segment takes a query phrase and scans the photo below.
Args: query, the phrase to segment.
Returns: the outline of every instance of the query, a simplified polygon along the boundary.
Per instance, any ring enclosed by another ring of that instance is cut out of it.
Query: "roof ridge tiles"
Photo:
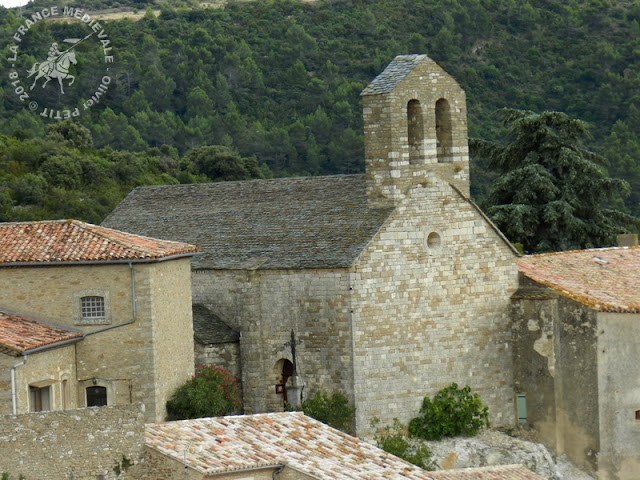
[[[54,220],[0,223],[0,236],[3,241],[0,245],[0,266],[20,264],[40,264],[98,262],[154,260],[181,254],[191,255],[198,251],[195,246],[170,240],[160,240],[145,236],[123,232],[106,227],[71,219],[65,220]]]

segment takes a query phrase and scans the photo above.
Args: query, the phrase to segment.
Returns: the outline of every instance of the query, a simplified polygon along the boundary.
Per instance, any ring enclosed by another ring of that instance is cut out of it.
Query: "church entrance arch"
[[[274,366],[274,379],[276,382],[275,391],[279,399],[279,403],[282,407],[286,401],[287,403],[286,383],[293,373],[293,363],[287,359],[279,359]]]

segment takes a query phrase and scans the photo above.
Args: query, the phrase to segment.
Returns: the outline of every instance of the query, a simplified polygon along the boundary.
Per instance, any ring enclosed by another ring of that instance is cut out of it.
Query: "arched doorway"
[[[282,366],[282,380],[283,390],[282,388],[283,394],[283,402],[288,402],[286,388],[286,384],[288,380],[293,374],[293,365],[291,361],[284,359]]]

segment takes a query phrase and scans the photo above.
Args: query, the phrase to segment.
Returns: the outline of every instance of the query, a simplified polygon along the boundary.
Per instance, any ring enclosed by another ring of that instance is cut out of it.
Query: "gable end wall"
[[[462,386],[469,384],[489,407],[492,425],[509,425],[514,423],[509,308],[510,296],[517,287],[517,269],[513,252],[475,209],[446,183],[430,175],[395,211],[361,256],[356,266],[353,301],[354,319],[354,372],[358,435],[367,432],[371,418],[377,415],[387,425],[396,417],[405,423],[418,414],[424,396],[433,396],[438,390],[455,382]],[[429,246],[428,237],[432,233],[439,235],[442,244]]]

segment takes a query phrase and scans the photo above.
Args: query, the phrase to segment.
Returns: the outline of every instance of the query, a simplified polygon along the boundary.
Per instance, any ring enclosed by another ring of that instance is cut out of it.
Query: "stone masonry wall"
[[[618,313],[609,313],[599,312],[597,341],[600,443],[600,453],[598,457],[599,479],[606,480],[633,480],[640,477],[640,422],[636,414],[640,407],[640,366],[638,359],[640,348],[640,314]]]
[[[120,323],[131,319],[131,290],[129,265],[106,265],[0,268],[0,306],[23,315],[88,332],[100,329],[108,325],[75,325],[74,320],[77,293],[89,290],[98,294],[108,295],[109,299],[111,324]]]
[[[349,304],[349,274],[343,270],[268,271],[245,272],[213,270],[193,273],[193,295],[196,302],[205,304],[225,322],[241,332],[241,359],[243,375],[242,381],[246,414],[283,410],[283,396],[275,393],[275,385],[281,382],[281,366],[283,358],[291,361],[290,331],[295,330],[297,342],[298,372],[306,383],[304,394],[307,399],[320,388],[332,391],[339,390],[352,397],[351,340],[351,318]]]
[[[10,473],[12,480],[22,474],[26,480],[47,479],[99,480],[116,479],[114,467],[123,462],[123,457],[134,463],[139,462],[144,452],[144,406],[140,404],[121,406],[115,406],[0,417],[0,472]],[[129,478],[126,473],[121,478]]]
[[[513,298],[514,366],[514,381],[516,393],[526,394],[527,424],[539,432],[541,440],[558,455],[565,454],[579,467],[593,474],[597,471],[599,458],[608,458],[597,454],[600,450],[599,429],[601,411],[599,404],[598,389],[602,388],[598,364],[598,338],[605,332],[599,324],[596,312],[586,306],[565,297],[521,275],[520,282],[521,288]],[[619,387],[610,386],[602,398],[607,397]]]
[[[151,278],[150,293],[153,322],[153,345],[154,359],[153,363],[155,382],[154,392],[155,396],[155,421],[162,421],[166,419],[166,403],[176,389],[190,379],[194,372],[194,362],[192,308],[190,257],[154,265]]]
[[[516,290],[518,279],[514,252],[477,210],[448,184],[430,175],[421,185],[412,190],[367,248],[357,263],[353,281],[355,398],[357,406],[357,434],[367,434],[371,417],[378,416],[387,425],[396,417],[405,423],[418,413],[424,396],[432,396],[440,389],[454,382],[472,387],[489,407],[492,425],[514,424],[509,308],[511,294]]]
[[[145,403],[147,422],[162,421],[166,418],[165,401],[177,387],[186,381],[193,372],[194,362],[190,288],[190,262],[187,258],[156,263],[134,264],[135,280],[136,322],[120,325],[133,321],[131,271],[128,264],[79,266],[0,268],[0,306],[45,321],[81,330],[89,335],[76,344],[77,376],[77,406],[86,406],[85,388],[94,385],[106,387],[108,404]],[[88,290],[104,296],[110,312],[110,324],[92,325],[77,325],[74,320],[74,309],[79,301],[79,293]],[[116,327],[94,334],[90,333],[107,327]]]
[[[514,388],[516,393],[525,395],[527,423],[539,433],[542,442],[554,452],[557,448],[556,400],[555,381],[556,373],[555,330],[558,320],[558,296],[548,289],[532,282],[525,283],[526,277],[521,276],[521,286],[525,287],[512,299],[513,307],[513,342]]]
[[[24,414],[30,412],[29,385],[44,382],[49,384],[50,392],[50,409],[63,409],[66,403],[66,408],[74,408],[78,407],[75,362],[75,345],[71,344],[65,346],[39,352],[28,356],[25,364],[15,369],[16,383],[16,414]],[[0,415],[13,414],[12,406],[10,368],[26,360],[23,356],[17,357],[0,354]],[[65,392],[64,383],[65,379],[67,383]]]
[[[216,344],[208,345],[203,345],[196,341],[194,342],[195,356],[195,361],[196,365],[205,365],[210,364],[222,367],[228,370],[234,377],[240,381],[242,373],[241,369],[240,352],[240,346],[239,342],[233,343]]]

